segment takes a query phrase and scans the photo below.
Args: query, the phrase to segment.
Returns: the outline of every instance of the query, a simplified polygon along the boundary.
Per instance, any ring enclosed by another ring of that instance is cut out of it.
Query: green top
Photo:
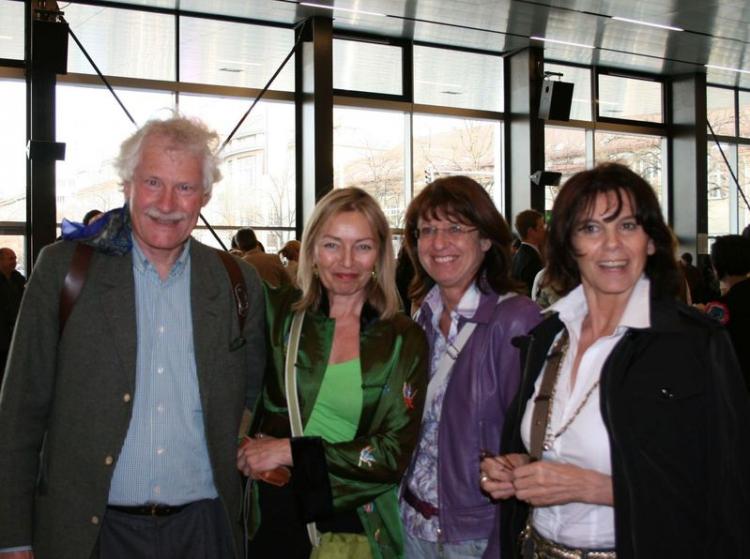
[[[349,361],[333,364],[328,364],[311,415],[304,429],[304,436],[319,436],[329,443],[336,443],[350,441],[355,437],[361,413],[363,396],[360,361],[358,357]]]

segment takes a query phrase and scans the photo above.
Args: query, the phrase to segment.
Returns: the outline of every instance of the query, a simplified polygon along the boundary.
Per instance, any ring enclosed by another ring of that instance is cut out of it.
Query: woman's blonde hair
[[[375,275],[368,287],[367,302],[378,311],[381,319],[392,318],[400,309],[400,301],[395,282],[395,263],[389,226],[384,214],[375,200],[367,193],[359,188],[351,187],[331,191],[317,203],[303,233],[298,268],[298,279],[302,297],[294,306],[295,310],[300,310],[317,307],[320,303],[323,287],[315,272],[315,246],[327,222],[333,217],[344,212],[358,212],[366,218],[376,236],[378,253],[374,271]]]

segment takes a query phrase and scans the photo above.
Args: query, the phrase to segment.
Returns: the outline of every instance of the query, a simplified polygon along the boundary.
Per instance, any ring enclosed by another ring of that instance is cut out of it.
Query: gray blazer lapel
[[[218,326],[222,319],[219,299],[222,285],[229,289],[223,266],[213,250],[191,239],[191,298],[194,346],[197,372],[204,415],[207,411],[212,377],[215,368],[216,352],[222,342],[220,334],[223,329]]]
[[[97,281],[101,287],[101,309],[105,316],[113,338],[118,358],[126,374],[131,390],[134,388],[136,372],[137,342],[136,310],[134,280],[132,266],[132,257],[129,255],[121,257],[102,256],[93,260],[91,270],[87,281]]]

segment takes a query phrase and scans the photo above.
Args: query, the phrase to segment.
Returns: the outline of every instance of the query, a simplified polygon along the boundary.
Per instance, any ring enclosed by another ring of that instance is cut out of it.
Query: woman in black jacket
[[[547,281],[564,297],[550,308],[554,312],[522,341],[526,363],[521,388],[505,422],[503,455],[483,460],[481,486],[495,498],[504,499],[501,518],[503,558],[509,559],[523,550],[538,558],[591,556],[599,558],[750,557],[750,405],[728,336],[721,326],[675,300],[679,277],[674,257],[674,242],[650,185],[622,165],[605,164],[573,176],[559,192],[552,214],[547,249]]]

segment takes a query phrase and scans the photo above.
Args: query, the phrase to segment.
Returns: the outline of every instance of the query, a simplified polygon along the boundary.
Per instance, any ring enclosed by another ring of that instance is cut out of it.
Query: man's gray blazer
[[[0,397],[0,549],[32,543],[36,559],[85,559],[92,553],[106,508],[111,478],[130,423],[136,375],[136,316],[132,256],[108,256],[95,251],[82,292],[59,338],[59,297],[75,244],[61,241],[44,249],[27,287],[13,341],[5,382]],[[249,315],[241,333],[230,279],[216,251],[192,239],[191,244],[191,299],[195,356],[207,443],[216,486],[234,536],[236,557],[241,557],[242,532],[239,520],[241,505],[241,478],[236,467],[237,436],[244,405],[251,407],[259,391],[265,359],[263,294],[255,269],[238,259],[249,295]]]

